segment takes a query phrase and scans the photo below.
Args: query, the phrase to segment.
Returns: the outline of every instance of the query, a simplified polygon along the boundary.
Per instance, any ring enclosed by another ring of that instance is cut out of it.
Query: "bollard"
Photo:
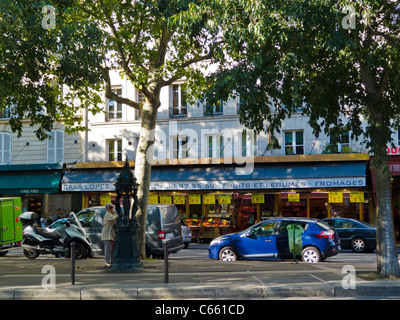
[[[71,284],[74,285],[75,283],[75,242],[72,242],[70,247],[71,255]]]
[[[168,242],[165,238],[164,240],[164,273],[164,283],[168,283],[169,282],[168,269]]]

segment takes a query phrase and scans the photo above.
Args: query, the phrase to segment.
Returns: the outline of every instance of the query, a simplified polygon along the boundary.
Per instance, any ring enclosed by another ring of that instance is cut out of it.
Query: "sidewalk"
[[[263,261],[250,263],[243,261],[228,264],[212,260],[170,260],[168,284],[164,284],[163,260],[143,260],[141,269],[134,271],[114,271],[103,266],[103,259],[95,258],[86,260],[77,260],[75,285],[71,285],[70,264],[68,259],[47,259],[31,261],[19,260],[27,263],[27,268],[21,267],[7,273],[0,273],[0,299],[15,300],[23,300],[42,299],[46,300],[61,299],[75,300],[124,299],[272,299],[287,298],[291,299],[309,297],[320,299],[372,297],[379,298],[400,298],[400,281],[394,280],[366,281],[356,276],[356,289],[344,289],[341,282],[348,273],[342,273],[342,265],[334,263],[307,264],[303,263],[293,264],[288,261]],[[53,262],[56,272],[56,289],[43,289],[41,284],[47,273],[42,273],[42,267]]]

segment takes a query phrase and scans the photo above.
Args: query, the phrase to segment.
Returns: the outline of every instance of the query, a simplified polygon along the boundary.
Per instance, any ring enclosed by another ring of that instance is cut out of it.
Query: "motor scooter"
[[[75,258],[80,259],[88,257],[91,253],[91,242],[75,214],[72,211],[69,219],[64,219],[57,228],[53,229],[43,228],[39,227],[35,222],[38,218],[37,214],[33,212],[26,212],[20,215],[21,221],[25,227],[23,231],[23,239],[21,244],[26,257],[30,259],[35,259],[41,254],[53,254],[57,257],[68,257],[70,253],[71,242],[75,242]]]

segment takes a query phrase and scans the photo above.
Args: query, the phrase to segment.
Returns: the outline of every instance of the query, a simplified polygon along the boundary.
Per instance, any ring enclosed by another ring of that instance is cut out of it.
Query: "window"
[[[91,228],[95,219],[95,211],[85,211],[80,214],[79,213],[78,219],[84,228]]]
[[[298,99],[298,97],[296,98],[292,98],[292,110],[296,113],[302,113],[303,109],[303,104],[304,98]]]
[[[122,119],[122,104],[115,101],[111,99],[108,99],[107,102],[107,116],[106,121]],[[113,89],[112,92],[117,94],[119,96],[123,95],[122,94],[122,89]]]
[[[49,133],[49,135],[47,139],[47,162],[50,163],[55,163],[62,162],[64,158],[64,132],[61,130],[54,130]]]
[[[244,107],[243,104],[243,100],[241,96],[237,96],[236,98],[237,108],[237,114],[240,114],[241,109]]]
[[[223,102],[221,101],[219,101],[215,104],[210,104],[206,103],[204,109],[204,115],[206,116],[223,115]]]
[[[220,158],[224,157],[224,137],[221,135],[211,135],[207,137],[208,148],[208,152],[207,156],[210,158]]]
[[[304,142],[303,131],[287,131],[284,133],[285,143],[285,155],[300,155],[304,154]]]
[[[308,227],[308,224],[302,222],[288,221],[281,221],[281,223],[279,229],[279,233],[282,234],[287,234],[288,232],[288,231],[287,227],[294,224],[298,225],[303,228],[304,232]]]
[[[12,117],[13,113],[13,112],[14,107],[12,106],[5,106],[5,107],[0,109],[0,120],[1,118],[6,119],[8,119]]]
[[[350,141],[350,136],[349,131],[345,131],[345,132],[339,134],[339,136],[337,140],[337,144],[336,144],[332,142],[332,138],[330,136],[330,141],[325,148],[325,153],[349,153],[353,150],[351,150]]]
[[[186,96],[185,92],[180,84],[177,84],[172,86],[172,106],[171,115],[172,117],[177,116],[187,116],[187,107]]]
[[[122,140],[118,140],[108,140],[108,161],[122,161]]]
[[[0,134],[0,164],[2,165],[6,165],[10,163],[11,159],[11,135],[10,133],[2,132]]]
[[[243,130],[241,134],[241,153],[242,157],[251,156],[257,156],[257,150],[258,152],[257,143],[257,137],[254,131],[252,130]]]
[[[338,152],[341,153],[346,153],[350,152],[350,138],[349,131],[347,131],[345,132],[340,134],[338,145]]]
[[[267,222],[253,228],[250,232],[250,236],[267,236],[271,235],[275,233],[275,229],[276,223],[274,222]]]
[[[397,132],[397,138],[398,144],[396,145],[400,146],[400,129],[398,129]]]
[[[187,136],[177,136],[172,138],[172,157],[173,159],[177,159],[188,158],[189,156],[189,143],[188,145],[189,140]]]

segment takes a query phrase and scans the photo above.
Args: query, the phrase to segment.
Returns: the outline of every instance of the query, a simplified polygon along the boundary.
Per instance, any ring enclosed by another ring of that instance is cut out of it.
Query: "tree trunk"
[[[376,184],[377,202],[376,214],[377,214],[376,220],[377,224],[377,270],[380,275],[387,278],[400,277],[400,270],[395,238],[392,211],[391,196],[390,175],[386,159],[381,165],[376,167],[374,172]]]
[[[390,181],[391,177],[388,165],[388,156],[386,152],[386,145],[389,138],[384,136],[384,130],[388,125],[385,121],[385,108],[382,104],[382,95],[385,88],[377,84],[370,67],[364,62],[360,60],[360,69],[361,75],[367,96],[367,107],[370,114],[369,120],[370,128],[370,135],[372,150],[374,153],[374,160],[373,162],[376,185],[376,194],[377,198],[376,213],[377,237],[377,270],[380,275],[386,278],[400,277],[400,269],[396,245],[393,221],[391,197],[392,195]],[[386,83],[382,79],[381,83]]]
[[[148,156],[152,157],[152,153],[147,156],[147,151],[154,142],[155,130],[158,107],[160,106],[159,97],[157,97],[156,102],[151,103],[147,98],[142,110],[142,116],[140,137],[136,153],[135,168],[135,176],[139,185],[138,190],[138,210],[136,214],[137,221],[139,225],[138,234],[138,243],[141,259],[146,258],[146,252],[145,248],[146,240],[146,231],[147,211],[149,192],[150,188],[151,168],[152,159],[148,159]]]

